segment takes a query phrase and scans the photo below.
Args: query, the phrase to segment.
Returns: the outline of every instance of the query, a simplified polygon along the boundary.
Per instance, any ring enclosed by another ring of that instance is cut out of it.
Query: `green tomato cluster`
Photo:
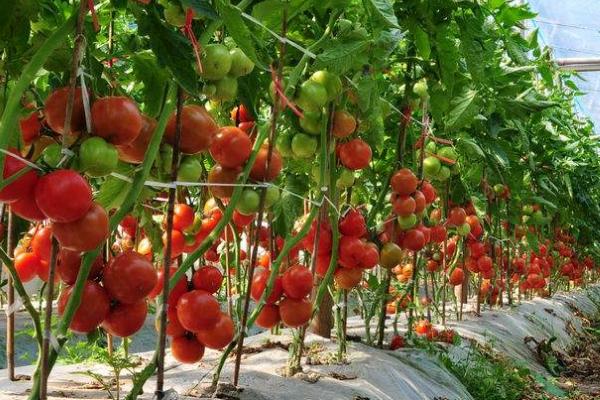
[[[207,81],[203,88],[203,93],[212,101],[218,102],[235,100],[238,89],[238,83],[237,78],[250,74],[254,68],[254,63],[238,48],[234,48],[230,50],[224,45],[220,44],[212,44],[207,46],[203,49],[202,64],[202,72],[199,74]]]
[[[426,155],[423,160],[423,170],[426,178],[432,180],[443,182],[447,181],[452,174],[458,173],[458,164],[454,164],[453,166],[449,166],[443,163],[440,158],[448,159],[453,161],[457,161],[458,155],[452,146],[443,146],[438,149],[436,143],[431,140],[425,147],[425,153]],[[434,156],[433,154],[437,155],[438,157]]]
[[[252,188],[248,188],[243,190],[241,197],[236,206],[236,210],[241,214],[246,215],[251,215],[259,211],[260,205],[260,192]],[[266,188],[264,204],[265,209],[271,208],[280,198],[280,189],[274,186],[270,186]]]

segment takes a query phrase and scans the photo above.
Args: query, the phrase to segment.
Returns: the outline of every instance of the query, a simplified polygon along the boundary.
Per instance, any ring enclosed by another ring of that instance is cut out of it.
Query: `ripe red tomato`
[[[391,185],[393,190],[400,195],[407,196],[413,193],[417,188],[418,184],[418,180],[414,173],[408,168],[404,168],[399,170],[392,176],[391,181]]]
[[[258,302],[260,299],[266,287],[271,272],[266,270],[256,271],[253,278],[251,288],[251,295],[252,299]],[[282,279],[279,275],[275,280],[272,291],[266,301],[267,304],[272,304],[278,301],[281,297],[283,293],[283,288]]]
[[[135,237],[138,223],[136,218],[134,216],[130,215],[126,215],[120,223],[119,225],[122,229],[124,233],[125,233],[131,237]]]
[[[223,280],[223,275],[219,269],[213,266],[203,266],[194,273],[192,277],[192,282],[195,289],[203,290],[209,293],[213,294],[217,292],[220,288],[222,284]]]
[[[392,339],[390,343],[390,350],[396,350],[405,346],[405,342],[403,337],[398,335],[395,335]]]
[[[199,342],[194,335],[182,335],[184,336],[174,337],[171,342],[171,353],[176,360],[182,363],[192,364],[200,361],[204,354],[205,348],[203,344]]]
[[[273,148],[268,170],[267,172],[268,149],[268,145],[264,144],[258,151],[256,159],[250,171],[250,177],[255,180],[260,181],[272,181],[280,174],[283,164],[281,155],[277,149]]]
[[[493,260],[488,256],[483,256],[478,259],[477,264],[480,271],[491,271],[493,268]]]
[[[362,275],[363,273],[362,269],[356,268],[352,269],[344,268],[340,268],[335,271],[334,276],[334,280],[338,287],[345,290],[350,290],[358,285],[362,279]]]
[[[114,336],[121,337],[128,337],[139,331],[143,326],[145,322],[147,314],[147,306],[146,301],[142,299],[131,304],[125,304],[119,303],[111,307],[110,311],[104,320],[102,326],[106,331]]]
[[[69,285],[73,285],[76,281],[80,269],[82,257],[79,252],[66,249],[60,249],[57,260],[56,270],[62,281]],[[94,280],[100,276],[104,267],[104,263],[101,255],[99,255],[92,265],[87,280]]]
[[[42,261],[36,254],[30,252],[26,252],[20,254],[15,257],[14,263],[14,267],[20,280],[24,283],[30,281],[37,276],[37,273],[40,268]]]
[[[19,123],[21,134],[22,139],[25,144],[31,144],[34,140],[40,136],[40,131],[42,127],[40,121],[39,116],[39,112],[35,111],[26,118],[20,119]]]
[[[43,260],[41,260],[38,266],[37,274],[40,279],[45,282],[49,282],[50,268],[49,263]],[[58,283],[59,279],[59,275],[55,273],[54,279],[54,283]]]
[[[325,255],[317,255],[317,258],[315,264],[315,274],[319,277],[321,278],[326,277],[325,276],[328,271],[330,262],[331,262],[331,255],[327,254],[323,254]]]
[[[231,120],[236,123],[236,125],[240,122],[250,122],[254,121],[254,119],[247,107],[243,104],[238,105],[240,106],[235,107],[231,110],[230,117],[231,115]]]
[[[332,131],[333,135],[337,138],[343,138],[347,137],[352,134],[355,130],[357,125],[356,120],[351,114],[343,110],[339,110],[334,113],[334,117]]]
[[[110,96],[102,98],[96,100],[92,106],[91,112],[94,134],[103,138],[107,141],[115,145],[125,145],[131,143],[137,138],[141,131],[143,126],[142,116],[135,102],[129,98],[121,96]]]
[[[359,170],[368,166],[372,156],[372,152],[370,146],[361,139],[357,138],[339,145],[339,158],[341,163],[347,168],[353,170]]]
[[[92,195],[91,188],[87,181],[79,174],[76,171],[63,169],[54,171],[40,178],[35,189],[35,199],[38,206],[43,213],[50,219],[57,222],[73,222],[83,217],[92,205]]]
[[[200,290],[193,290],[180,297],[177,303],[177,315],[182,326],[186,329],[193,332],[197,332],[202,329],[208,329],[213,327],[221,319],[221,312],[219,304],[216,298],[206,291]]]
[[[103,277],[103,284],[111,298],[125,304],[133,304],[145,298],[152,290],[157,282],[157,274],[152,264],[145,258],[141,255],[133,251],[128,251],[118,255],[110,261],[104,270]]]
[[[462,285],[465,276],[464,272],[462,268],[455,268],[451,273],[449,279],[449,283],[454,286]]]
[[[440,266],[438,262],[434,260],[430,259],[431,260],[428,260],[426,264],[426,268],[428,272],[437,272]]]
[[[216,324],[210,328],[202,329],[196,332],[196,338],[207,348],[218,350],[228,345],[233,339],[235,331],[233,321],[230,316],[222,312],[220,318]]]
[[[464,209],[460,207],[455,207],[450,210],[448,217],[448,223],[452,226],[458,226],[463,225],[466,221],[466,217],[467,217],[466,213]]]
[[[415,210],[414,212],[418,214],[422,212],[425,209],[426,205],[426,199],[424,195],[421,191],[417,190],[413,193],[413,197],[415,200]]]
[[[415,332],[419,335],[427,335],[432,329],[431,321],[430,323],[427,319],[423,319],[418,321],[414,328]]]
[[[204,151],[208,149],[218,131],[218,126],[210,115],[203,106],[195,105],[183,106],[181,118],[180,149],[183,153],[190,154],[195,154]],[[175,145],[176,122],[176,112],[169,119],[165,132],[165,140],[172,145]]]
[[[423,182],[420,189],[424,196],[427,204],[430,204],[434,202],[437,196],[436,190],[435,189],[431,183],[427,181],[423,181]]]
[[[185,246],[186,245],[185,241],[185,237],[181,231],[174,228],[171,233],[171,259],[175,258],[182,254]],[[163,246],[167,247],[166,246],[167,242],[167,235],[165,231],[162,236]]]
[[[94,282],[86,281],[83,288],[81,302],[75,313],[70,325],[71,330],[78,333],[88,333],[96,329],[109,314],[110,306],[110,300],[103,287]],[[61,293],[58,300],[58,314],[62,315],[66,307],[72,291],[72,287],[68,286]]]
[[[230,127],[221,127],[210,146],[210,154],[216,162],[227,168],[234,168],[241,167],[248,159],[252,150],[252,142],[246,133],[238,128]]]
[[[109,222],[107,214],[103,207],[94,202],[91,207],[83,217],[73,222],[65,223],[53,222],[52,227],[54,235],[61,246],[66,249],[80,252],[93,250],[109,237]]]
[[[166,332],[167,336],[174,337],[178,337],[183,335],[187,332],[181,325],[178,319],[177,315],[177,311],[175,306],[167,305],[167,321]],[[159,330],[160,319],[156,318],[156,326],[158,332]]]
[[[419,251],[426,245],[425,236],[419,229],[411,229],[406,232],[402,242],[402,246],[407,249],[414,251]]]
[[[174,308],[180,296],[187,292],[188,288],[187,282],[187,278],[184,274],[177,282],[174,286],[169,286],[169,292],[168,303],[173,305]],[[153,299],[157,296],[162,293],[163,287],[164,272],[164,268],[160,268],[157,274],[157,279],[156,284],[149,294],[147,296],[148,298]],[[172,277],[176,271],[177,267],[173,265],[170,268],[169,276]]]
[[[243,227],[247,226],[252,223],[255,217],[255,214],[246,215],[242,214],[236,210],[235,209],[233,215],[232,219],[234,223],[237,227]]]
[[[255,325],[256,325],[265,329],[269,329],[273,327],[279,323],[280,319],[279,310],[279,306],[272,304],[265,304],[262,309],[255,321]]]
[[[279,305],[280,316],[283,323],[287,326],[293,328],[299,327],[309,322],[312,312],[312,305],[310,301],[306,299],[298,299],[284,298]]]
[[[447,237],[447,232],[445,227],[441,225],[436,225],[432,227],[431,228],[431,241],[437,243],[442,243]]]
[[[34,193],[34,189],[30,193],[11,203],[11,211],[18,216],[26,220],[34,222],[39,221],[46,219],[45,215],[39,208],[36,203]]]
[[[38,180],[37,174],[32,170],[31,170],[18,178],[0,190],[0,202],[13,202],[29,194],[34,188]],[[3,171],[3,178],[5,179],[9,178],[24,168],[28,167],[24,162],[7,154],[5,157],[5,161]],[[17,155],[20,155],[16,149],[9,149],[10,153]]]
[[[408,216],[416,212],[416,201],[412,196],[408,195],[397,195],[393,192],[392,197],[392,206],[394,213],[400,216]]]
[[[313,279],[312,274],[309,269],[301,265],[294,265],[285,272],[282,277],[282,284],[285,295],[289,298],[296,299],[300,299],[305,297],[311,292],[313,285]]]
[[[376,244],[367,242],[368,243],[363,244],[363,253],[362,258],[358,266],[363,269],[367,269],[375,267],[379,262],[379,250]]]
[[[339,223],[339,230],[341,234],[348,236],[360,237],[364,236],[367,232],[366,222],[364,216],[359,210],[355,209],[350,209],[341,220]]]
[[[350,269],[359,267],[363,257],[363,252],[365,249],[364,244],[359,238],[348,236],[344,236],[340,239],[339,248],[339,257],[338,261],[339,265],[345,268],[350,268]]]
[[[139,164],[143,162],[145,154],[155,130],[157,122],[156,120],[145,115],[142,115],[142,126],[140,131],[136,138],[132,142],[125,144],[115,146],[119,154],[119,158],[123,161],[129,163]]]
[[[44,114],[46,123],[50,129],[60,134],[64,134],[64,129],[66,113],[66,105],[70,87],[64,87],[54,90],[46,99],[44,109]],[[85,117],[82,93],[81,87],[75,87],[73,109],[71,120],[71,132],[81,131],[85,126]]]
[[[33,253],[39,257],[42,261],[50,262],[51,255],[52,237],[52,227],[47,226],[37,230],[33,236],[30,243]]]
[[[240,173],[240,169],[234,169],[226,168],[218,164],[215,164],[208,173],[208,181],[211,185],[209,188],[210,192],[214,197],[222,199],[231,197],[231,196],[235,187],[231,185],[237,182],[237,178]],[[227,186],[216,186],[217,183],[222,184],[227,184]]]
[[[318,240],[317,254],[330,254],[332,249],[332,235],[331,228],[329,224],[322,221],[320,225],[320,230]],[[313,221],[311,228],[303,241],[304,249],[312,254],[315,248],[315,242],[317,234],[318,221]]]
[[[194,209],[188,205],[184,203],[178,203],[180,204],[175,204],[174,208],[173,225],[173,229],[182,231],[186,229],[193,224],[195,216]]]

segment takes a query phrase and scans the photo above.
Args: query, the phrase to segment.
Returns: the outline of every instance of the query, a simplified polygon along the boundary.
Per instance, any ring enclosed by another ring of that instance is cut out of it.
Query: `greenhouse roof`
[[[530,7],[539,15],[532,20],[533,28],[538,28],[540,33],[539,39],[542,44],[552,48],[556,59],[573,58],[593,58],[600,59],[600,7],[598,7],[598,0],[565,0],[561,1],[537,0],[529,0]],[[576,106],[581,113],[589,117],[594,121],[597,133],[600,126],[600,72],[580,72],[581,78],[577,80],[578,86],[586,94],[578,98]]]

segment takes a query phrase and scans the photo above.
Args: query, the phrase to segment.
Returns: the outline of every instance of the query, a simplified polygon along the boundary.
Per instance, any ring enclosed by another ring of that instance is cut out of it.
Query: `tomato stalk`
[[[47,399],[47,386],[50,369],[48,364],[49,348],[52,333],[51,332],[51,326],[53,305],[54,289],[54,282],[59,245],[55,238],[53,237],[51,247],[51,255],[49,269],[48,280],[46,290],[46,305],[44,321],[44,339],[43,337],[41,356],[38,358],[39,362],[38,367],[41,371],[40,399]]]
[[[162,294],[159,305],[159,316],[160,320],[159,329],[159,339],[157,345],[157,376],[156,389],[155,393],[158,400],[163,399],[164,375],[164,364],[166,340],[167,311],[169,292],[169,281],[172,250],[172,237],[175,200],[177,192],[177,187],[170,187],[168,194],[168,201],[166,229],[166,244],[163,255],[163,287]],[[179,85],[177,91],[176,122],[175,137],[173,149],[170,178],[171,182],[176,181],[179,167],[180,157],[180,145],[182,124],[183,91]]]

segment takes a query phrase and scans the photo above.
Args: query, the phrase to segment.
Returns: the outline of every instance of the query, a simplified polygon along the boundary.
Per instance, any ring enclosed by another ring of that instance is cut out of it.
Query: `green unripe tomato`
[[[230,101],[235,100],[236,96],[237,96],[238,86],[237,78],[227,76],[219,80],[214,83],[216,90],[214,95],[210,97],[211,100],[216,101]]]
[[[323,70],[315,72],[311,75],[310,80],[318,83],[322,85],[326,90],[327,94],[327,100],[331,101],[337,98],[341,94],[342,90],[342,84],[340,79],[337,75],[327,71]]]
[[[471,229],[469,224],[468,223],[464,223],[456,228],[457,232],[459,235],[464,237],[468,235],[469,234]]]
[[[426,176],[433,177],[438,175],[442,166],[440,160],[437,158],[432,156],[428,156],[423,159],[423,170]]]
[[[303,110],[316,111],[320,111],[326,104],[328,100],[328,93],[325,87],[321,84],[312,80],[307,80],[300,85],[296,102]]]
[[[244,76],[249,74],[253,71],[254,67],[254,63],[244,54],[242,50],[238,48],[235,48],[230,51],[231,61],[231,68],[229,72],[229,75],[236,77]]]
[[[266,208],[269,208],[273,206],[276,202],[280,200],[280,189],[274,186],[270,186],[266,188],[265,197],[264,203]]]
[[[314,135],[318,135],[321,130],[321,113],[317,112],[305,111],[304,113],[304,117],[299,119],[299,124],[302,129],[307,133]]]
[[[438,156],[446,158],[455,161],[458,159],[458,155],[455,150],[451,147],[447,146],[440,148],[437,153]]]
[[[451,174],[451,169],[446,166],[442,166],[437,176],[436,175],[436,179],[442,182],[446,181],[450,178]]]
[[[306,158],[310,157],[314,155],[317,148],[318,143],[316,139],[306,134],[298,133],[293,136],[291,143],[291,148],[293,153],[295,157],[300,158]]]
[[[524,205],[522,208],[522,210],[523,214],[528,215],[529,215],[533,214],[534,210],[532,205]]]
[[[496,195],[502,195],[504,192],[504,185],[499,183],[495,185],[494,185],[493,189]]]
[[[61,145],[57,143],[53,143],[48,146],[43,150],[42,155],[42,159],[45,163],[51,167],[56,168],[62,158],[62,154],[61,153],[62,149]]]
[[[287,132],[282,134],[277,137],[276,142],[276,148],[280,153],[284,157],[292,157],[294,154],[292,150],[292,140],[295,135]]]
[[[429,141],[426,145],[425,147],[426,153],[430,153],[435,154],[437,153],[437,144],[433,141]]]
[[[98,177],[107,175],[116,170],[119,158],[117,150],[115,146],[107,142],[102,137],[90,137],[81,143],[79,151],[79,164],[82,171],[93,177]]]
[[[164,13],[165,20],[171,25],[178,27],[183,27],[186,22],[186,16],[181,7],[174,3],[170,3],[165,6]]]
[[[401,230],[406,230],[410,229],[415,226],[417,222],[417,217],[414,213],[407,216],[399,216],[397,217],[398,225],[399,226]]]
[[[421,79],[414,84],[413,88],[413,92],[417,95],[422,99],[427,99],[429,96],[428,91],[428,87],[427,83],[425,79]]]
[[[209,84],[205,84],[202,86],[201,93],[209,98],[215,95],[217,90],[215,85],[211,83]]]
[[[236,210],[240,213],[245,215],[249,215],[254,213],[259,210],[260,202],[260,195],[255,190],[251,189],[244,189],[240,199],[236,206]]]
[[[230,71],[232,63],[232,57],[227,47],[220,44],[211,44],[204,47],[202,62],[203,71],[201,75],[208,80],[219,80],[225,77]]]
[[[534,212],[531,218],[532,218],[533,225],[534,224],[539,225],[543,224],[544,220],[544,216],[542,211],[540,210],[538,210]]]
[[[178,171],[177,180],[184,182],[198,182],[202,175],[202,167],[200,159],[194,156],[185,156],[179,167]]]
[[[342,168],[336,181],[336,187],[340,189],[342,189],[350,187],[354,184],[355,177],[354,176],[354,172],[348,169],[344,168]]]

